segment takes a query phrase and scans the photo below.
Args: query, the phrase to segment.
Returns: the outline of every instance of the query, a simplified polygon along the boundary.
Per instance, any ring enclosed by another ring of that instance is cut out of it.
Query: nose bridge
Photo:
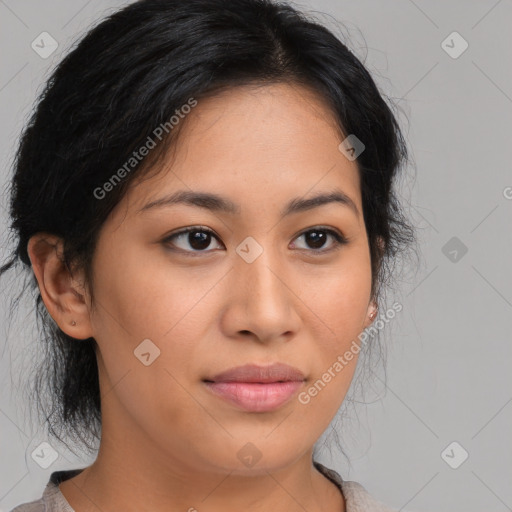
[[[277,307],[279,302],[287,301],[287,293],[282,281],[284,276],[278,276],[282,272],[282,266],[278,262],[278,258],[274,251],[265,247],[262,253],[253,261],[249,263],[243,260],[236,263],[235,268],[236,279],[245,289],[245,294],[248,300],[248,304],[254,302],[263,306],[267,304],[269,308],[273,306]]]
[[[242,307],[239,313],[244,320],[238,323],[239,330],[250,331],[261,338],[268,338],[282,334],[295,329],[293,307],[293,294],[285,284],[287,280],[284,274],[284,265],[279,263],[279,254],[274,250],[264,248],[263,252],[253,261],[249,263],[242,258],[236,261],[233,271],[233,276],[238,292],[233,295],[235,302]],[[237,307],[234,302],[232,306]]]

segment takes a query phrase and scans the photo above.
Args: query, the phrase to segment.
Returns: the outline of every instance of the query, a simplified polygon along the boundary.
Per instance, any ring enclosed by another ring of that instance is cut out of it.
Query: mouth
[[[306,380],[304,374],[297,369],[286,364],[278,363],[268,366],[247,365],[233,368],[209,378],[203,379],[205,386],[216,396],[243,410],[250,412],[269,412],[280,408],[292,398],[303,385]]]

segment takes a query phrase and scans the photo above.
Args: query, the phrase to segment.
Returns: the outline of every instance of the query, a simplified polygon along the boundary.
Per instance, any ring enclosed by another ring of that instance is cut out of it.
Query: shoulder
[[[61,493],[58,485],[63,481],[76,475],[81,472],[83,468],[79,469],[57,471],[52,473],[41,498],[33,501],[20,504],[9,512],[74,512],[74,511]]]
[[[386,506],[372,497],[365,488],[358,482],[343,480],[339,474],[335,471],[326,467],[315,461],[314,464],[316,468],[339,487],[345,499],[346,505],[346,512],[397,512]]]
[[[42,497],[40,499],[18,505],[13,510],[12,508],[11,512],[46,512],[46,506]]]
[[[347,505],[347,512],[396,512],[395,510],[388,507],[373,498],[362,485],[357,482],[351,481],[342,481],[341,486],[343,494],[345,497]]]

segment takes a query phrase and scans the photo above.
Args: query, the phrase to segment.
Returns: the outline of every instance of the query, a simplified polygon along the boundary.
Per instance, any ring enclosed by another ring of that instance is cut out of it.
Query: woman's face
[[[284,467],[310,451],[341,405],[355,370],[357,353],[343,364],[339,362],[369,322],[371,275],[369,248],[362,214],[361,193],[356,162],[348,160],[338,148],[342,139],[327,107],[307,89],[281,84],[257,88],[245,86],[199,102],[185,120],[177,148],[160,172],[134,185],[102,227],[92,267],[95,304],[90,313],[90,331],[97,342],[102,399],[103,443],[110,443],[116,450],[194,470],[256,472]],[[230,369],[249,364],[264,367],[274,363],[288,364],[303,373],[303,381],[275,384],[228,384],[215,376]],[[179,192],[212,194],[234,205],[233,211],[221,208],[219,200],[165,201]],[[336,193],[345,195],[353,202],[333,201],[315,205],[304,200]],[[175,234],[193,226],[197,233]],[[338,245],[336,232],[349,241]]]

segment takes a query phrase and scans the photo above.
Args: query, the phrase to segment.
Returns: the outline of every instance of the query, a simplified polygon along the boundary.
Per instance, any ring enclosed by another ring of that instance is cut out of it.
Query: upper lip
[[[276,363],[266,366],[261,366],[250,364],[229,369],[205,380],[216,382],[236,382],[259,383],[267,383],[285,381],[301,381],[305,380],[304,374],[298,369],[283,363]]]

